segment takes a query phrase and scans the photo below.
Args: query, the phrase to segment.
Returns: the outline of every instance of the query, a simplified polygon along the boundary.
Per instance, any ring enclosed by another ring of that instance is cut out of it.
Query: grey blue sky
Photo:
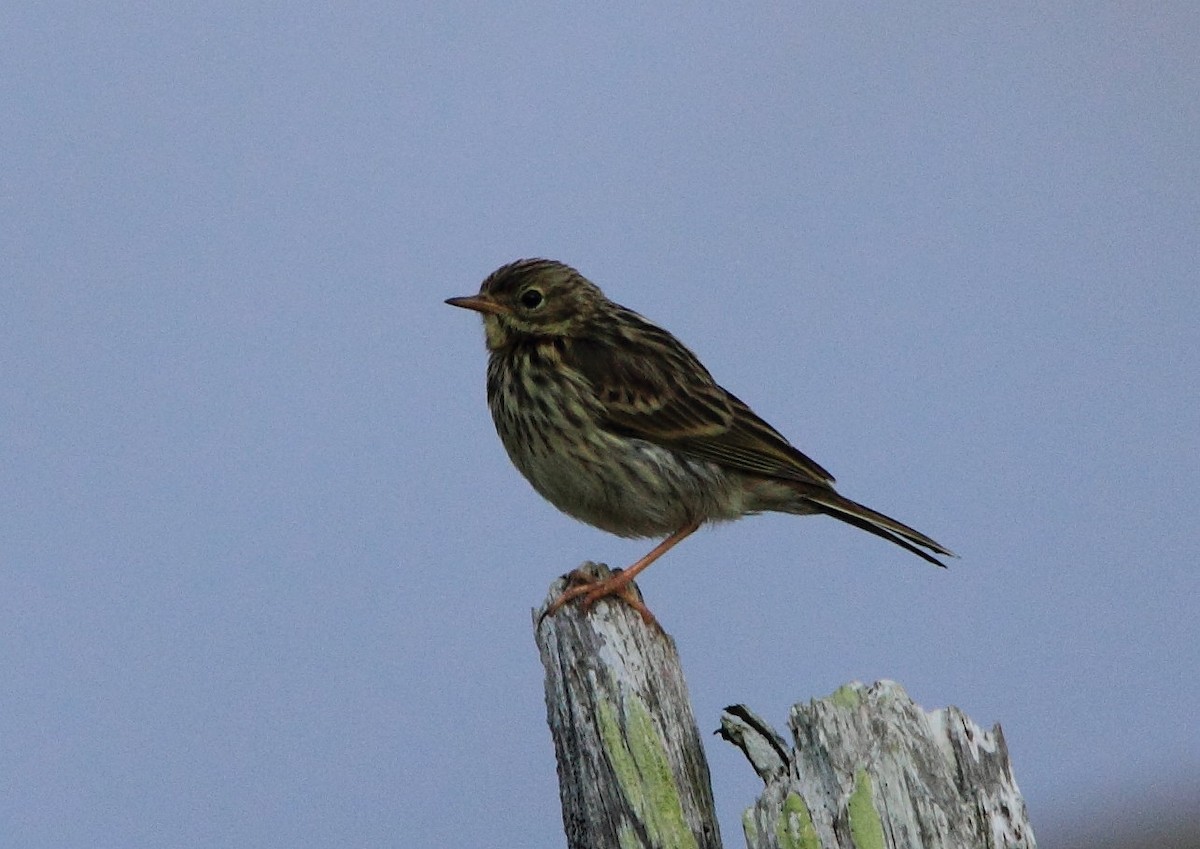
[[[8,3],[0,13],[0,493],[0,825],[5,845],[28,847],[563,846],[556,779],[529,616],[554,576],[589,558],[624,566],[649,548],[577,524],[539,499],[508,463],[486,412],[480,321],[442,304],[517,256],[561,258],[690,345],[720,380],[838,477],[841,491],[927,531],[962,555],[947,572],[832,520],[768,515],[701,532],[670,553],[640,581],[653,609],[678,642],[701,729],[715,729],[722,706],[743,701],[782,727],[788,706],[856,679],[896,678],[926,709],[956,703],[980,723],[1002,722],[1035,827],[1045,839],[1065,822],[1200,792],[1200,582],[1196,509],[1200,477],[1200,7],[1193,3],[845,4],[217,3]],[[709,751],[726,846],[742,845],[738,821],[758,782],[738,754],[713,737]]]

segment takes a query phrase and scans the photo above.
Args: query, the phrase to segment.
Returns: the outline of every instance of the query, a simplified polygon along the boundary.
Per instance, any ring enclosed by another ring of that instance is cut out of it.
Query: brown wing
[[[606,412],[608,426],[620,433],[658,443],[739,471],[827,486],[834,480],[826,470],[798,450],[740,400],[718,385],[697,358],[671,335],[629,311],[622,314],[629,332],[610,340],[572,339],[563,354],[567,364],[581,372],[591,383]]]

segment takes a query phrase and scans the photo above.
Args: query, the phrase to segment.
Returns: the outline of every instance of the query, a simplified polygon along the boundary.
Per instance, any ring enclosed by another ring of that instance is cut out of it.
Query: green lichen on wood
[[[781,849],[820,849],[820,844],[809,809],[803,798],[793,792],[785,798],[776,827],[776,835]]]
[[[755,809],[752,807],[744,810],[742,816],[743,833],[746,839],[747,845],[755,845],[758,840],[758,829],[757,822],[755,818]]]
[[[648,710],[640,699],[630,695],[625,701],[623,723],[614,706],[606,702],[599,704],[597,713],[601,738],[618,783],[626,799],[642,823],[653,846],[693,849],[699,844],[685,820],[679,792],[675,785],[663,742]]]
[[[618,829],[618,835],[619,849],[644,849],[644,845],[635,828],[629,822],[623,822]]]
[[[873,803],[873,790],[871,778],[866,771],[859,769],[855,775],[855,786],[848,803],[848,814],[851,836],[857,849],[884,849],[884,833],[882,823]]]
[[[838,707],[849,709],[856,709],[861,703],[862,698],[860,689],[851,683],[840,687],[832,694],[828,697],[828,701]]]

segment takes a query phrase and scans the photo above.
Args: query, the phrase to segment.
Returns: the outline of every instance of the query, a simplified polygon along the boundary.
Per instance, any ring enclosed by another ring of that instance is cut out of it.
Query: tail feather
[[[926,535],[886,515],[839,495],[831,489],[820,489],[814,487],[804,493],[806,499],[817,510],[889,541],[913,553],[932,564],[946,568],[946,564],[922,550],[918,546],[949,557],[956,557],[954,553]]]

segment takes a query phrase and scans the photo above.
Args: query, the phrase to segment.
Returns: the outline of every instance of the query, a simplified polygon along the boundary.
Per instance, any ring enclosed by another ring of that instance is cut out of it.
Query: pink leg
[[[609,596],[617,596],[640,612],[646,624],[658,624],[650,611],[629,586],[634,579],[660,557],[699,528],[700,522],[696,520],[665,539],[646,555],[629,567],[602,580],[572,573],[572,580],[578,583],[565,591],[548,607],[544,616],[553,615],[567,603],[582,596],[582,606],[587,611],[596,601]]]

